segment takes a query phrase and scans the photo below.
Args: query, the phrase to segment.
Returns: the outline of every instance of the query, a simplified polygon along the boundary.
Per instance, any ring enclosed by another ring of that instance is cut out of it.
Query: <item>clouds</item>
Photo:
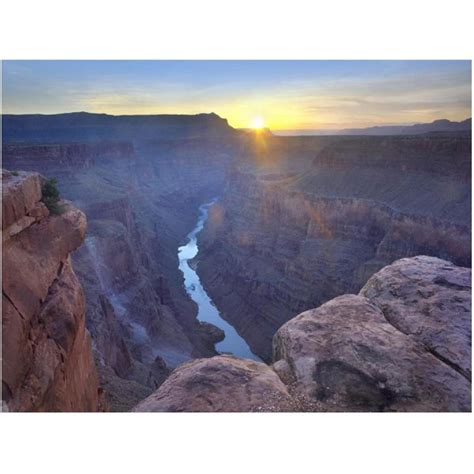
[[[470,66],[464,70],[440,71],[435,68],[424,71],[412,70],[393,74],[364,77],[350,76],[327,83],[315,86],[308,84],[299,86],[300,93],[292,99],[297,102],[301,112],[301,121],[298,128],[313,127],[315,123],[323,128],[328,127],[368,126],[379,124],[390,124],[411,123],[445,118],[460,120],[469,117],[471,113],[471,81]]]
[[[305,128],[336,128],[430,121],[439,118],[460,120],[470,116],[471,96],[471,64],[467,61],[8,61],[3,63],[3,101],[4,113],[53,113],[82,110],[118,114],[185,113],[215,112],[226,118],[236,127],[246,127],[254,115],[262,115],[269,127],[274,129]]]

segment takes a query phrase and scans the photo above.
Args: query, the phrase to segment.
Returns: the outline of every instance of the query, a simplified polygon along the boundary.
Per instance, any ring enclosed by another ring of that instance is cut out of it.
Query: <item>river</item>
[[[225,332],[225,336],[224,340],[216,344],[216,351],[223,353],[229,353],[241,357],[260,361],[259,357],[253,354],[245,340],[238,334],[234,327],[222,318],[219,311],[206,292],[201,283],[198,274],[191,267],[188,262],[198,254],[197,236],[203,228],[208,216],[209,208],[218,200],[215,197],[213,200],[200,206],[198,219],[195,227],[188,235],[186,244],[178,248],[179,268],[182,272],[184,276],[185,287],[188,294],[198,307],[198,320],[210,323],[220,328]]]

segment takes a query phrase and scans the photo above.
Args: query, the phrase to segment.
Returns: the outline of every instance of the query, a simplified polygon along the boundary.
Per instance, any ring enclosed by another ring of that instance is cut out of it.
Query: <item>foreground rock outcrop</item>
[[[368,298],[382,310],[385,318],[389,323],[403,333],[410,336],[441,360],[471,381],[471,269],[456,266],[448,262],[436,258],[416,257],[411,259],[402,259],[383,269],[373,276],[362,289],[360,294]]]
[[[136,407],[135,411],[417,411],[471,411],[471,271],[437,258],[423,256],[399,260],[375,274],[357,295],[342,295],[315,309],[304,312],[289,321],[278,330],[273,341],[273,366],[268,366],[248,360],[222,356],[195,361],[178,368],[156,392]]]
[[[146,412],[183,412],[224,412],[259,411],[292,411],[294,403],[285,386],[274,371],[263,363],[242,359],[231,356],[216,356],[209,359],[200,359],[180,365],[158,390],[136,406],[133,411]]]
[[[100,409],[99,385],[91,348],[91,340],[85,325],[85,302],[82,288],[71,266],[70,253],[83,243],[86,227],[86,218],[82,212],[64,203],[64,213],[52,216],[42,201],[41,176],[36,173],[2,171],[3,198],[2,203],[3,256],[2,311],[3,358],[2,365],[2,398],[9,411],[96,411]]]

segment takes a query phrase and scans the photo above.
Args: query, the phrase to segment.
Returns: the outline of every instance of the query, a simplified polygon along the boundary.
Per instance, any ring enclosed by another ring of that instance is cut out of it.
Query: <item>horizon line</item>
[[[105,112],[92,112],[81,110],[79,111],[47,113],[36,112],[24,113],[6,113],[2,111],[1,116],[26,116],[30,115],[45,116],[70,115],[75,114],[102,115],[114,117],[154,117],[158,116],[169,117],[175,116],[192,117],[196,117],[202,115],[213,115],[227,122],[229,126],[237,130],[249,130],[249,127],[236,127],[230,124],[230,120],[214,112],[184,113],[168,113],[146,114],[116,114]],[[274,132],[302,132],[310,134],[310,132],[321,133],[327,132],[330,133],[347,130],[361,130],[373,128],[409,126],[434,123],[441,120],[446,120],[452,123],[460,123],[472,119],[472,115],[462,120],[457,121],[441,118],[436,119],[431,122],[414,122],[378,124],[363,126],[356,126],[340,128],[273,128],[265,127],[265,129]]]

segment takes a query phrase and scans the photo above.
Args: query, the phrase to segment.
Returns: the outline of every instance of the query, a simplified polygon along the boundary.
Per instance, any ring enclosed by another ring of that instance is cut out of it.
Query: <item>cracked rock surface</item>
[[[459,267],[440,259],[422,256],[400,260],[376,273],[367,283],[358,295],[345,295],[338,297],[315,309],[304,312],[281,327],[274,338],[274,360],[286,360],[295,379],[295,391],[321,404],[321,409],[335,411],[471,411],[470,350],[471,329],[470,314],[470,269]]]
[[[449,262],[433,257],[419,256],[408,259],[402,259],[383,269],[373,276],[362,289],[360,294],[369,298],[374,303],[381,308],[387,321],[404,333],[410,335],[435,355],[470,380],[471,376],[471,269],[456,266]]]

